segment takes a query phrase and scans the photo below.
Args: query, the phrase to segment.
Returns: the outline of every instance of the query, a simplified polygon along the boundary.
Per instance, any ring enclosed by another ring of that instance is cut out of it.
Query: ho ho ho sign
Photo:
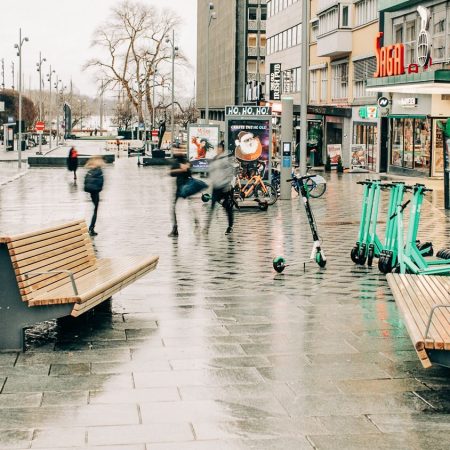
[[[229,116],[271,116],[272,112],[271,107],[267,106],[227,106],[225,109],[225,114]]]

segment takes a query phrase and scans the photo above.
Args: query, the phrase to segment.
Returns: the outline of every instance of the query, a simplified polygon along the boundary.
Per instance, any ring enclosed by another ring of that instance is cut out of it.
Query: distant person
[[[69,152],[67,160],[67,167],[69,171],[73,172],[74,180],[75,181],[77,180],[77,176],[76,173],[78,166],[78,153],[75,147],[71,147],[69,151]]]
[[[100,199],[100,195],[99,195],[103,188],[104,182],[103,168],[104,164],[103,160],[101,156],[93,156],[88,161],[85,166],[88,170],[85,177],[84,184],[84,190],[90,194],[94,209],[89,228],[89,234],[94,237],[98,234],[95,230],[98,208]]]
[[[95,128],[94,133],[94,134],[96,137],[98,132],[97,128]]]
[[[211,209],[210,209],[205,230],[204,229],[206,235],[208,233],[216,203],[222,201],[223,206],[227,212],[228,224],[225,234],[229,234],[233,232],[233,225],[234,221],[233,210],[234,203],[233,198],[233,191],[231,183],[234,176],[234,171],[233,166],[230,160],[230,156],[225,154],[224,142],[218,144],[217,155],[210,161],[209,168],[209,179],[213,188],[211,203]]]

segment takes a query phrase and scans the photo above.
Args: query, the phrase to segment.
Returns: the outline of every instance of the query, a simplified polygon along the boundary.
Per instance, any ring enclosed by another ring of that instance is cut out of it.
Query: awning
[[[441,95],[446,94],[450,94],[450,70],[441,70],[431,71],[432,70],[419,73],[407,74],[403,75],[368,79],[366,90],[369,92],[384,92],[391,93],[414,94],[436,94]]]

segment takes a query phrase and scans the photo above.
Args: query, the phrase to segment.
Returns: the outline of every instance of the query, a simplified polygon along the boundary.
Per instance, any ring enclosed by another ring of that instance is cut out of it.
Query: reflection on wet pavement
[[[0,352],[0,448],[89,448],[126,450],[149,449],[407,449],[448,449],[450,445],[450,372],[439,367],[422,370],[383,275],[374,268],[355,267],[348,256],[357,234],[360,194],[356,175],[332,175],[325,197],[312,203],[329,261],[326,270],[308,263],[305,273],[300,265],[287,268],[284,275],[274,275],[270,264],[274,255],[284,255],[289,262],[308,259],[312,242],[302,206],[297,200],[280,202],[266,212],[243,211],[236,213],[235,233],[225,237],[226,216],[218,210],[209,235],[195,233],[191,207],[205,220],[207,207],[198,199],[182,202],[179,208],[180,238],[169,239],[172,185],[165,168],[137,167],[135,158],[121,158],[106,170],[106,185],[101,197],[95,247],[100,257],[148,253],[161,255],[158,269],[115,295],[112,301],[76,320],[66,319],[38,324],[27,331],[26,353]],[[80,182],[76,186],[64,168],[30,169],[26,175],[0,188],[0,231],[11,232],[22,226],[35,229],[52,221],[91,217],[91,203]],[[421,237],[443,247],[450,234],[450,221],[430,203],[425,204]]]

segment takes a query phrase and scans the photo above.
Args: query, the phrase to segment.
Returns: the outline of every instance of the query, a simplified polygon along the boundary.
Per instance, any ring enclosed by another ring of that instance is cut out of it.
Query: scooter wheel
[[[315,257],[316,263],[322,268],[324,268],[326,265],[326,261],[323,257],[323,256],[321,252],[317,252]]]
[[[359,264],[358,253],[358,247],[356,246],[354,246],[351,251],[351,259],[355,264]]]
[[[389,273],[391,271],[391,267],[388,259],[386,256],[382,256],[381,258],[380,256],[378,263],[378,267],[379,271],[385,274]]]
[[[371,244],[369,247],[367,259],[367,264],[370,268],[372,266],[374,257],[374,246]]]
[[[364,265],[366,261],[366,246],[367,245],[363,244],[359,247],[358,258],[358,262],[360,265]]]
[[[273,259],[273,266],[274,270],[278,273],[282,273],[284,270],[286,266],[286,260],[282,257],[280,256]]]
[[[206,193],[202,194],[201,198],[204,203],[208,202],[211,198],[210,194]]]
[[[433,256],[434,252],[433,246],[431,242],[423,242],[425,243],[421,243],[417,244],[417,247],[423,257],[428,257]]]

